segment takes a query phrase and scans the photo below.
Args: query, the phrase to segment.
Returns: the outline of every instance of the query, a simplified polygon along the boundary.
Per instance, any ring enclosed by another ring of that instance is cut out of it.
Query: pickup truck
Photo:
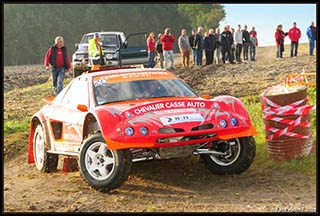
[[[147,33],[145,32],[131,34],[126,37],[123,32],[99,32],[101,39],[103,50],[104,52],[105,64],[100,66],[103,68],[111,68],[127,66],[136,65],[148,65],[149,59],[146,39]],[[76,77],[80,75],[85,71],[90,70],[91,64],[88,58],[88,50],[89,40],[93,38],[95,32],[91,33],[88,33],[83,36],[80,42],[75,44],[76,50],[72,57],[73,76]]]

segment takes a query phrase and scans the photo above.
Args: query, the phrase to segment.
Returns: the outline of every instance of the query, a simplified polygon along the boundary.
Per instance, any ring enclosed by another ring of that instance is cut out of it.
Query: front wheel
[[[203,159],[206,165],[211,171],[212,173],[220,175],[227,174],[237,174],[241,173],[245,171],[249,168],[253,161],[255,156],[256,146],[255,141],[253,137],[243,137],[229,140],[224,140],[218,141],[214,148],[219,151],[225,153],[225,155],[214,155],[216,154],[208,155],[201,155],[202,159]]]
[[[132,161],[131,154],[128,150],[109,150],[105,141],[101,134],[97,133],[89,136],[84,142],[80,150],[79,159],[80,172],[83,177],[88,184],[95,189],[102,192],[106,192],[110,190],[118,187],[122,185],[127,179],[130,173],[132,165]]]

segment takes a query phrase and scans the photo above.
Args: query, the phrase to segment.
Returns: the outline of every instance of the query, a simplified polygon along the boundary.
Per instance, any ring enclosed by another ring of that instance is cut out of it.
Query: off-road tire
[[[83,70],[79,69],[73,69],[73,78],[75,78],[79,76],[83,73]]]
[[[209,155],[201,155],[201,157],[206,165],[213,174],[221,175],[230,174],[239,174],[247,170],[250,166],[254,160],[256,148],[256,143],[253,137],[240,137],[242,138],[237,138],[239,139],[241,148],[239,156],[235,162],[227,166],[223,166],[216,163],[211,159]]]
[[[81,146],[78,158],[78,164],[82,178],[86,181],[88,185],[97,190],[101,192],[107,192],[111,190],[119,187],[127,180],[132,168],[132,158],[131,154],[128,149],[120,150],[111,150],[114,155],[116,160],[114,165],[115,167],[113,172],[110,177],[104,180],[99,180],[95,179],[89,174],[85,164],[85,154],[87,150],[90,146],[96,142],[105,142],[104,138],[102,137],[101,133],[94,133],[88,135]]]
[[[35,159],[35,163],[37,168],[40,172],[48,173],[53,172],[57,170],[58,162],[58,158],[59,160],[58,154],[52,154],[47,152],[49,149],[48,143],[46,141],[46,134],[41,124],[38,124],[33,134],[33,155]],[[36,159],[36,136],[40,131],[41,130],[42,130],[44,145],[44,158],[42,163],[38,163],[38,162]]]

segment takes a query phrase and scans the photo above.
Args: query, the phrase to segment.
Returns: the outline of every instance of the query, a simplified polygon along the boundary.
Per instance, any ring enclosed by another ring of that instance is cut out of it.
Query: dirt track
[[[90,188],[81,178],[79,172],[61,173],[63,157],[60,157],[58,172],[47,174],[39,173],[34,164],[27,165],[27,151],[16,155],[11,152],[8,158],[5,150],[4,181],[4,212],[11,212],[106,212],[192,212],[243,212],[274,211],[314,212],[316,205],[316,174],[303,174],[298,172],[270,167],[262,169],[254,165],[241,175],[223,176],[212,175],[197,156],[186,158],[158,161],[157,160],[138,163],[134,163],[132,173],[126,183],[118,189],[106,194],[98,192]],[[283,61],[274,60],[274,47],[257,49],[257,62],[251,62],[240,65],[233,65],[207,66],[185,70],[178,68],[178,61],[175,73],[183,79],[200,94],[209,94],[213,96],[221,94],[230,94],[235,96],[256,95],[268,86],[280,83],[279,79],[289,72],[301,72],[303,68],[308,72],[316,72],[316,57],[309,57],[302,49],[300,57],[292,59],[287,58],[288,51]],[[18,66],[4,69],[6,93],[13,89],[46,82],[49,77],[48,73],[42,73],[43,81],[35,79],[30,73],[35,74],[42,70],[42,66]],[[15,80],[13,76],[19,76],[18,71],[26,68],[29,73],[27,80],[34,80],[19,86],[19,82],[8,82],[5,80]],[[28,131],[16,141],[17,145],[28,145]]]

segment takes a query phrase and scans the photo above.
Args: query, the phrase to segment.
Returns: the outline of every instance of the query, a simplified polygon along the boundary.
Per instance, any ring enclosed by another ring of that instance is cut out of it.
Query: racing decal
[[[203,121],[203,117],[198,113],[196,114],[190,114],[182,115],[170,116],[160,117],[161,122],[165,125],[176,124],[176,123],[191,122],[199,121],[201,122]]]
[[[190,112],[194,112],[195,114],[196,110],[197,109],[191,108],[187,109],[177,109],[171,110],[155,111],[152,113],[157,114],[168,114],[177,113]],[[144,114],[146,115],[149,113]]]
[[[201,115],[201,112],[204,112],[204,115],[202,115],[203,117],[203,119],[200,124],[203,124],[204,123],[206,118],[208,114],[211,110],[209,109],[199,108],[198,111]]]
[[[120,116],[121,115],[120,111],[116,110],[118,109],[111,108],[107,108],[103,107],[103,109],[107,111],[113,115],[113,117],[116,117],[116,114]]]
[[[235,112],[234,104],[235,100],[233,97],[231,100],[227,100],[226,98],[222,98],[217,101],[222,102],[223,102],[228,105],[229,104],[231,103],[232,105],[233,111]]]
[[[228,118],[230,118],[230,113],[226,111],[222,112],[218,111],[215,113],[215,120],[217,120],[217,117],[223,115],[228,115]]]
[[[153,71],[151,72],[145,72],[129,73],[113,74],[95,77],[94,76],[94,80],[105,79],[106,79],[108,84],[118,83],[121,82],[125,82],[141,80],[160,79],[179,79],[176,77],[171,73],[163,71]]]
[[[144,119],[138,118],[136,119],[128,120],[128,123],[132,125],[132,126],[136,126],[135,125],[134,123],[138,122],[142,122],[147,123],[150,125],[152,125],[149,121]]]
[[[148,112],[153,111],[155,111],[164,109],[183,108],[204,108],[206,107],[206,103],[202,101],[170,101],[166,102],[161,102],[142,106],[137,108],[132,111],[137,115]]]

